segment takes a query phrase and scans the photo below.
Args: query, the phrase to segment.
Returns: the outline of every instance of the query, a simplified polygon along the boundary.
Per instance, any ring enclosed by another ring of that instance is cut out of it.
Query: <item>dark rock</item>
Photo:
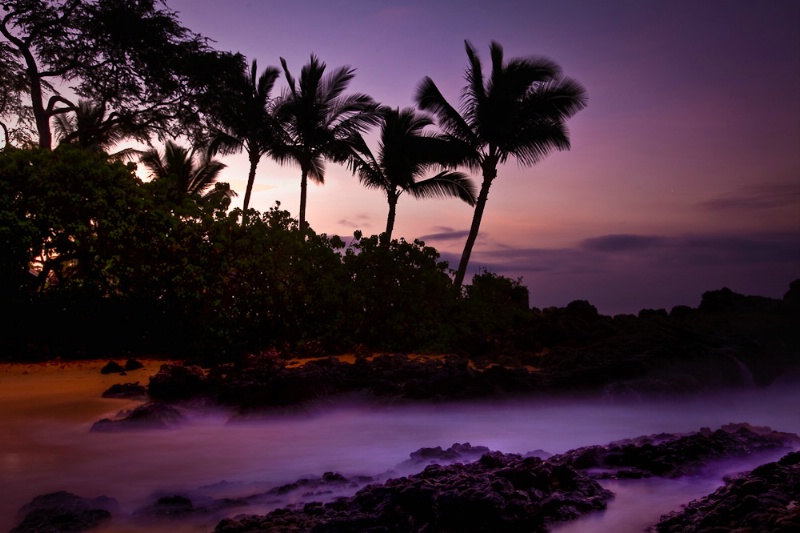
[[[92,425],[91,432],[102,432],[138,430],[167,429],[183,422],[184,418],[180,411],[169,405],[161,402],[154,402],[141,405],[128,412],[124,412],[122,418],[114,420],[110,419],[103,419]]]
[[[134,513],[134,517],[140,519],[144,518],[151,519],[174,519],[183,518],[195,512],[195,507],[190,499],[181,495],[159,497],[156,502],[149,506],[139,510]]]
[[[747,424],[728,424],[715,431],[707,430],[681,435],[661,434],[615,442],[602,446],[593,446],[576,449],[550,458],[550,462],[568,465],[578,470],[599,469],[594,477],[611,478],[632,478],[654,476],[673,478],[686,475],[696,474],[711,461],[729,457],[749,455],[757,452],[791,447],[800,443],[797,435],[774,431],[769,428],[751,426]]]
[[[138,383],[138,382],[131,383],[115,384],[101,394],[105,398],[130,399],[138,399],[146,397],[146,388]]]
[[[127,371],[131,371],[139,369],[144,368],[144,366],[140,361],[133,359],[128,359],[125,364],[124,369]]]
[[[101,370],[101,374],[123,373],[125,372],[125,368],[113,361],[109,361]]]
[[[565,465],[553,465],[536,458],[524,458],[518,455],[488,452],[477,461],[464,464],[430,465],[419,474],[388,480],[384,483],[367,485],[351,497],[337,499],[326,504],[307,503],[300,509],[280,509],[262,517],[255,516],[224,520],[217,525],[216,532],[310,531],[476,531],[544,532],[548,523],[569,519],[596,509],[603,509],[611,494],[586,476]],[[427,448],[414,453],[418,456],[452,458],[452,453],[438,448]]]
[[[748,473],[728,478],[725,485],[706,497],[691,502],[681,510],[662,517],[652,529],[660,533],[709,533],[715,531],[736,531],[741,533],[776,532],[788,533],[800,531],[800,452],[791,452],[778,461],[760,466]]]
[[[32,501],[21,508],[19,513],[25,517],[20,524],[12,529],[10,533],[67,533],[87,531],[98,526],[111,519],[111,510],[115,510],[118,504],[113,498],[103,497],[91,499],[83,498],[68,492],[62,491],[35,497]]]
[[[207,390],[208,381],[202,369],[196,366],[185,366],[174,364],[163,364],[158,373],[150,378],[148,388],[148,394],[154,399],[166,401],[178,401],[190,399],[199,396]]]
[[[401,468],[416,467],[431,464],[446,464],[456,462],[463,462],[474,461],[491,450],[484,446],[473,446],[468,443],[461,444],[455,443],[449,448],[444,450],[439,446],[432,448],[421,448],[410,454],[410,459],[400,465]]]

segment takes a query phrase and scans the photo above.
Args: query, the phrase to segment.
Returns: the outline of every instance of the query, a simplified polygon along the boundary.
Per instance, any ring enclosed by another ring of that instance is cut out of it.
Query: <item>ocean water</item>
[[[622,400],[593,395],[530,398],[526,400],[381,406],[350,400],[330,402],[291,412],[267,415],[254,420],[231,422],[231,412],[186,409],[187,423],[172,430],[111,433],[90,433],[92,422],[134,405],[132,401],[101,399],[98,395],[113,382],[142,380],[145,375],[99,377],[98,368],[92,368],[0,373],[0,422],[3,426],[0,455],[0,531],[7,531],[20,520],[17,510],[37,495],[63,490],[90,498],[103,495],[116,498],[121,504],[115,516],[124,517],[151,502],[154,494],[166,495],[189,492],[201,488],[214,495],[241,496],[300,479],[318,477],[325,472],[338,472],[346,476],[386,474],[420,448],[468,442],[504,452],[523,453],[538,450],[556,454],[577,447],[661,432],[687,432],[734,422],[744,422],[800,434],[800,387],[787,385],[761,389],[749,388],[698,396],[647,401],[633,398]],[[619,494],[606,511],[556,530],[562,533],[586,531],[638,531],[680,505],[714,490],[726,472],[745,470],[775,457],[757,457],[717,466],[701,478],[608,482],[607,487]],[[174,533],[212,530],[219,516],[204,522],[166,525],[164,530]],[[137,525],[116,517],[108,531],[156,531],[152,525]],[[288,502],[281,501],[230,511],[234,513],[264,513]]]

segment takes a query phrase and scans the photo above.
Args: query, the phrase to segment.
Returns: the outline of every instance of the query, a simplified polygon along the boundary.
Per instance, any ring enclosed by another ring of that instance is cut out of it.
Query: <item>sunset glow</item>
[[[265,66],[286,58],[289,68],[297,72],[313,52],[331,68],[349,64],[358,70],[350,90],[368,93],[386,106],[412,106],[415,87],[424,76],[431,76],[451,103],[458,102],[465,66],[464,39],[473,43],[487,64],[490,40],[502,43],[507,58],[540,54],[557,62],[566,74],[585,85],[590,105],[568,121],[573,149],[553,154],[537,166],[520,169],[514,161],[503,166],[493,186],[471,265],[472,272],[484,267],[509,277],[524,277],[534,307],[561,306],[575,299],[586,299],[608,314],[685,304],[696,306],[703,291],[727,286],[738,292],[780,297],[800,272],[800,7],[792,0],[761,3],[735,1],[646,3],[573,1],[520,6],[514,2],[268,2],[170,1],[186,26],[213,39],[217,49],[240,52]],[[308,219],[315,231],[349,237],[357,228],[369,235],[383,230],[387,205],[379,191],[365,190],[343,166],[328,164],[325,185],[309,188]],[[395,237],[423,238],[456,267],[472,215],[469,206],[454,200],[417,201],[404,196],[398,205]],[[299,198],[299,169],[264,160],[258,168],[252,206],[264,211],[278,201],[296,217]],[[228,167],[221,177],[243,196],[247,170],[246,155],[225,158]]]

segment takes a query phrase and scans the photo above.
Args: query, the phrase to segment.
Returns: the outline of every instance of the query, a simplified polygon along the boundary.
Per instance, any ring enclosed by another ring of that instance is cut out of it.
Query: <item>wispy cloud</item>
[[[776,264],[790,266],[795,264],[800,276],[800,232],[784,232],[780,233],[761,233],[746,235],[724,234],[694,234],[674,236],[623,234],[615,234],[583,239],[576,247],[559,249],[516,248],[510,247],[486,249],[474,253],[472,263],[475,268],[484,267],[498,273],[515,272],[588,273],[643,267],[654,270],[693,267],[715,267]]]
[[[452,228],[440,227],[438,232],[420,236],[419,239],[425,241],[450,241],[459,239],[463,239],[469,234],[468,230],[455,230]]]
[[[349,218],[344,218],[337,221],[340,226],[344,226],[348,228],[363,229],[369,230],[372,226],[371,221],[371,217],[362,213],[361,215],[357,215],[351,219]]]
[[[703,208],[713,210],[758,210],[784,207],[800,203],[800,183],[796,184],[779,184],[752,186],[741,189],[741,193],[708,200],[699,204]]]
[[[581,241],[579,247],[585,250],[603,252],[616,252],[644,250],[659,246],[663,246],[668,239],[658,236],[653,236],[629,234],[613,234],[600,237],[590,238]]]

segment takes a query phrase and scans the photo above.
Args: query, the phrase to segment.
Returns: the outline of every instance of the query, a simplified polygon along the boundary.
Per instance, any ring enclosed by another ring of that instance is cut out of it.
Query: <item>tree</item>
[[[155,148],[145,151],[139,161],[150,171],[150,176],[154,182],[165,185],[167,189],[167,198],[176,203],[180,203],[187,197],[196,196],[207,199],[221,195],[229,197],[235,194],[227,185],[223,186],[215,183],[221,171],[226,165],[210,157],[205,151],[197,158],[194,150],[190,150],[171,141],[167,141],[163,155]]]
[[[423,133],[424,128],[432,124],[432,120],[426,116],[418,114],[410,107],[401,111],[397,109],[384,109],[381,113],[382,120],[378,156],[373,155],[362,135],[357,134],[352,147],[351,168],[358,176],[362,184],[369,188],[381,189],[386,195],[389,209],[384,239],[387,244],[391,240],[395,219],[397,201],[404,191],[418,199],[437,197],[456,197],[472,206],[475,202],[475,186],[463,173],[445,169],[426,179],[420,179],[432,169],[458,163],[463,156],[458,146],[441,136]]]
[[[448,135],[464,144],[472,153],[467,162],[471,169],[481,171],[483,178],[469,233],[454,282],[458,288],[462,285],[473,246],[478,234],[490,187],[497,175],[497,167],[513,156],[523,167],[535,164],[552,151],[569,149],[570,143],[565,121],[587,105],[585,89],[577,82],[561,75],[560,67],[550,60],[542,58],[515,58],[504,64],[502,47],[494,41],[490,46],[492,69],[488,79],[484,80],[482,64],[473,46],[466,40],[465,45],[469,63],[465,76],[467,83],[463,89],[460,113],[447,102],[431,78],[425,77],[418,87],[416,98],[420,108],[435,113],[440,126]]]
[[[229,68],[236,56],[215,52],[208,47],[204,38],[179,24],[175,13],[154,0],[16,0],[0,2],[4,12],[0,21],[0,32],[7,46],[14,50],[19,65],[26,75],[27,88],[40,146],[49,150],[52,144],[51,119],[61,114],[76,112],[79,106],[54,88],[64,83],[72,93],[106,107],[112,120],[116,112],[128,116],[162,134],[175,133],[178,125],[195,117],[194,97],[215,80],[207,72],[219,72]]]
[[[129,116],[118,113],[111,117],[107,117],[105,106],[80,99],[73,115],[60,114],[56,116],[54,123],[55,132],[60,144],[75,144],[85,149],[106,152],[125,139],[132,138],[145,143],[148,139],[148,128],[138,124]],[[114,159],[128,159],[141,154],[138,150],[128,148],[110,155]]]
[[[257,63],[254,59],[250,68],[241,71],[234,90],[220,97],[225,101],[214,115],[219,126],[212,130],[212,151],[218,151],[224,155],[246,151],[249,159],[249,171],[243,206],[244,217],[249,207],[257,167],[262,157],[268,154],[281,139],[281,131],[273,113],[274,108],[271,92],[281,71],[274,67],[268,67],[258,76],[257,71]]]
[[[30,137],[28,133],[33,125],[33,115],[30,107],[25,105],[23,96],[26,92],[27,78],[25,71],[19,63],[19,53],[5,42],[0,42],[0,95],[0,126],[3,135],[1,147],[9,146],[13,144],[24,145],[30,144]]]
[[[287,136],[286,142],[272,153],[280,163],[293,162],[299,165],[301,170],[301,195],[299,216],[300,230],[307,229],[306,216],[307,183],[309,178],[318,183],[324,183],[324,159],[340,162],[345,161],[349,155],[349,142],[357,134],[378,121],[375,111],[377,106],[370,96],[358,93],[348,95],[344,93],[354,76],[354,70],[348,66],[340,67],[325,75],[326,64],[312,54],[309,63],[302,67],[299,82],[290,73],[285,59],[280,58],[288,86],[280,98],[276,110],[276,115],[281,123]]]

